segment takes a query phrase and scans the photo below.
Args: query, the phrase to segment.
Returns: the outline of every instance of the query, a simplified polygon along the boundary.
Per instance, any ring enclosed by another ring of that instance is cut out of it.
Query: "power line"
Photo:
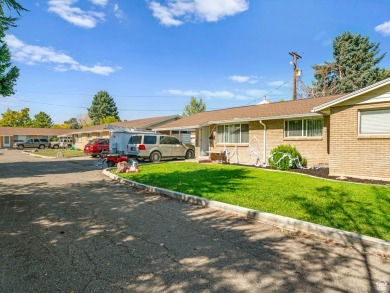
[[[271,90],[259,98],[258,98],[254,100],[248,104],[246,105],[248,106],[261,99],[265,97],[271,93],[277,90],[285,85],[291,83],[289,82],[285,82],[279,86],[278,87]]]

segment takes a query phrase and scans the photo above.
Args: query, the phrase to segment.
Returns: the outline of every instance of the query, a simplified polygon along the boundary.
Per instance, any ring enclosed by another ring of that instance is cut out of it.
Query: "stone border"
[[[103,174],[118,182],[123,183],[158,194],[186,202],[224,211],[229,212],[252,219],[284,229],[295,232],[302,232],[331,240],[342,245],[352,247],[361,252],[369,252],[390,255],[390,242],[380,239],[320,225],[291,218],[237,206],[182,193],[143,184],[122,178],[110,172],[109,168],[103,170]]]

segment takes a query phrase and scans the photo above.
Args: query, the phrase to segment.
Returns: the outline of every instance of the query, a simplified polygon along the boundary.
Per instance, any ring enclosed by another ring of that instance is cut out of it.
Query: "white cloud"
[[[118,4],[114,4],[114,15],[119,19],[123,19],[124,17],[124,15],[123,10],[121,10]]]
[[[387,21],[375,27],[375,31],[379,32],[380,33],[381,33],[386,36],[390,36],[390,21]]]
[[[234,76],[229,76],[228,79],[234,81],[234,82],[243,83],[247,83],[254,84],[258,83],[259,77],[255,76],[249,76],[233,75]]]
[[[236,82],[241,83],[245,83],[249,81],[250,79],[250,77],[249,76],[245,76],[233,75],[234,76],[230,76],[229,79]]]
[[[91,2],[96,5],[102,6],[103,7],[107,5],[108,1],[109,0],[88,0]]]
[[[52,12],[56,14],[68,22],[77,26],[85,28],[94,28],[99,21],[105,21],[105,14],[101,12],[89,11],[85,11],[77,7],[71,7],[79,0],[49,0],[48,3],[49,6],[48,11]],[[103,4],[108,1],[98,0],[94,0],[90,2],[92,2],[95,4],[99,3],[99,6]]]
[[[279,81],[275,81],[267,82],[267,85],[271,87],[279,87],[285,84],[286,82],[278,80]]]
[[[246,90],[246,94],[252,97],[261,97],[268,93],[269,91],[267,90],[256,89],[252,90]]]
[[[198,21],[215,22],[225,17],[234,15],[245,11],[249,8],[249,4],[247,0],[212,0],[214,1],[206,0],[167,0],[166,5],[162,5],[158,2],[153,0],[149,2],[149,8],[153,11],[153,15],[159,20],[161,24],[168,26],[178,26],[183,24],[186,22],[196,20]]]
[[[173,95],[179,96],[194,97],[210,99],[214,98],[215,99],[227,99],[244,100],[253,99],[253,97],[249,97],[248,95],[236,94],[233,93],[228,91],[212,91],[204,90],[200,91],[188,90],[184,91],[180,90],[168,90],[163,92]]]
[[[223,99],[230,98],[234,98],[235,96],[234,94],[228,91],[213,91],[203,90],[199,91],[189,90],[184,91],[180,90],[173,89],[169,90],[164,91],[164,92],[175,95],[190,96],[194,96],[204,98],[225,98]]]
[[[12,54],[12,58],[17,61],[23,63],[30,65],[35,65],[41,63],[53,64],[54,70],[59,71],[69,71],[69,70],[85,72],[90,72],[101,75],[107,76],[119,69],[98,64],[90,67],[81,64],[68,55],[57,51],[50,47],[45,47],[30,45],[26,44],[13,35],[6,35],[5,40]]]

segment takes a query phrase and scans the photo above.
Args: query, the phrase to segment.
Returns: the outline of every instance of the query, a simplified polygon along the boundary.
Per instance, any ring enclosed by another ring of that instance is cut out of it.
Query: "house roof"
[[[112,125],[126,128],[145,129],[151,129],[154,127],[158,127],[164,124],[181,118],[179,115],[171,115],[169,116],[164,116],[147,118],[134,120],[130,120],[126,121],[110,123]],[[73,130],[70,133],[68,128],[68,134],[93,133],[92,132],[110,131],[104,127],[107,125],[96,125],[94,126],[86,127],[81,129]]]
[[[0,136],[4,136],[23,135],[29,135],[54,136],[61,135],[66,133],[69,132],[69,129],[44,128],[37,128],[15,127],[9,127],[1,126],[0,129]]]
[[[249,106],[231,108],[219,110],[202,112],[181,119],[176,121],[165,124],[163,126],[153,129],[156,130],[161,130],[184,129],[197,128],[203,125],[244,121],[267,120],[289,118],[321,115],[310,111],[315,107],[340,97],[340,95],[323,97],[303,99],[290,101],[279,102]]]
[[[364,94],[390,84],[390,78],[381,81],[351,93],[346,95],[344,95],[338,98],[324,103],[315,107],[314,107],[312,111],[315,112],[321,111],[328,108],[340,103],[347,101],[356,97]]]

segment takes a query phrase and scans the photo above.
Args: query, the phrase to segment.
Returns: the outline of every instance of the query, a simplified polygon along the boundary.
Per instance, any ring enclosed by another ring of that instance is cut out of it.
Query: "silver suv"
[[[73,139],[70,137],[60,137],[59,140],[54,142],[54,141],[49,143],[49,147],[54,149],[63,148],[67,148],[72,147],[73,143]]]
[[[131,136],[127,145],[127,155],[130,157],[134,157],[140,159],[148,159],[153,162],[158,162],[164,158],[182,158],[191,159],[195,157],[195,146],[188,144],[184,144],[175,137],[162,134],[136,134]]]
[[[27,140],[22,142],[18,142],[14,143],[13,148],[16,148],[22,150],[25,148],[36,148],[43,149],[48,146],[49,143],[47,139],[35,138],[31,138]]]

